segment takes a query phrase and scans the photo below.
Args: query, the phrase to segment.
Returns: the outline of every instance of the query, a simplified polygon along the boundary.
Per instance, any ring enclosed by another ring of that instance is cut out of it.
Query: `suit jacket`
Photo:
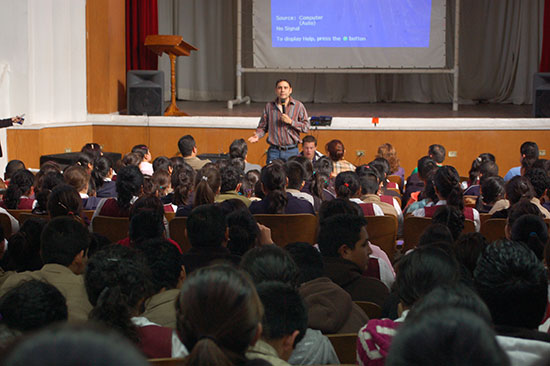
[[[11,118],[7,118],[9,119],[1,119],[0,122],[0,128],[10,127],[13,126],[13,122],[12,122]],[[4,156],[3,155],[2,150],[0,145],[0,157]]]
[[[83,276],[74,274],[68,267],[58,264],[45,264],[39,271],[28,271],[14,274],[8,277],[0,289],[0,296],[2,296],[11,289],[15,287],[23,281],[35,279],[46,282],[54,286],[62,293],[66,300],[68,309],[68,320],[73,322],[76,321],[88,321],[88,313],[92,310],[92,306],[89,302],[84,283]]]

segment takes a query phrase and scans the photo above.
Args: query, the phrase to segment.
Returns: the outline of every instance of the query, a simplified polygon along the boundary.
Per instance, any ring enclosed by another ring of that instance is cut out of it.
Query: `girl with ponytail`
[[[258,340],[261,334],[261,323],[263,315],[263,307],[252,282],[242,271],[226,265],[215,265],[194,271],[185,281],[176,303],[177,329],[179,337],[190,353],[185,360],[185,365],[189,366],[202,365],[244,366],[261,365],[267,365],[267,361],[259,360],[246,360],[245,351]]]
[[[217,167],[213,164],[207,164],[202,168],[200,169],[195,179],[195,194],[193,208],[205,204],[213,204],[215,200],[216,195],[219,194],[221,186],[221,176]]]
[[[94,167],[92,173],[92,177],[95,183],[96,191],[96,196],[101,198],[110,197],[117,197],[116,188],[116,182],[112,180],[114,174],[113,165],[110,159],[106,157],[102,156],[95,161]]]
[[[441,166],[436,172],[433,178],[433,182],[436,194],[439,200],[435,203],[429,203],[423,208],[419,208],[413,212],[413,216],[428,217],[432,217],[439,206],[445,205],[454,206],[464,213],[465,219],[473,221],[477,232],[480,228],[480,220],[478,211],[470,207],[464,207],[464,198],[459,175],[456,169],[451,166]]]
[[[285,191],[288,181],[284,166],[278,163],[272,163],[262,168],[261,174],[261,184],[265,197],[260,201],[253,201],[249,207],[251,214],[295,214],[306,213],[315,214],[313,207],[310,203],[305,200],[295,197]]]
[[[130,209],[133,203],[142,195],[143,189],[144,179],[143,175],[137,166],[130,165],[121,168],[118,172],[116,182],[117,198],[109,198],[99,203],[94,213],[94,217],[98,215],[117,217],[129,217]]]
[[[10,180],[10,183],[8,187],[1,206],[7,209],[32,209],[35,203],[34,199],[29,197],[33,194],[34,178],[33,173],[26,169],[20,169],[13,174]]]
[[[151,280],[152,274],[143,255],[136,250],[119,245],[111,245],[99,251],[90,258],[84,276],[84,282],[89,301],[94,307],[89,315],[89,319],[103,324],[118,331],[136,344],[148,358],[158,358],[181,357],[188,353],[179,340],[175,331],[170,328],[162,327],[149,321],[146,317],[139,316],[141,312],[140,308],[144,301],[154,292]]]

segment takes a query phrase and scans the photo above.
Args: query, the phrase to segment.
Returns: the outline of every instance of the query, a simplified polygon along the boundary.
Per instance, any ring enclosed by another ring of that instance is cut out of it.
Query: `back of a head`
[[[83,251],[85,255],[91,241],[90,234],[86,227],[72,218],[63,216],[52,219],[44,228],[41,235],[41,253],[44,264],[53,263],[68,266],[72,263],[76,255]]]
[[[316,174],[320,174],[326,176],[327,180],[329,178],[331,173],[332,173],[333,168],[333,164],[331,159],[325,156],[322,156],[313,163]]]
[[[474,274],[474,284],[478,293],[485,302],[489,308],[495,325],[500,325],[536,329],[542,321],[547,304],[548,282],[544,266],[531,250],[521,243],[507,240],[495,241],[487,247],[478,261]]]
[[[466,269],[469,276],[472,277],[479,258],[481,254],[489,244],[485,237],[480,233],[469,233],[463,234],[452,244],[453,251],[458,262]]]
[[[521,216],[528,215],[533,215],[542,216],[542,215],[538,207],[534,204],[527,198],[522,198],[511,206],[508,211],[507,223],[510,229],[512,228],[516,220],[518,220]]]
[[[53,365],[64,366],[77,365],[84,366],[107,365],[134,366],[146,366],[150,365],[148,361],[136,347],[116,332],[106,328],[90,324],[75,325],[71,324],[61,324],[43,330],[34,334],[18,343],[4,359],[4,366],[14,366],[23,365],[30,366]]]
[[[90,313],[89,318],[109,326],[120,331],[130,339],[137,343],[139,338],[135,327],[130,319],[138,310],[138,306],[141,301],[152,295],[151,272],[143,255],[136,250],[119,245],[112,245],[98,251],[90,259],[87,265],[84,277],[84,282],[89,301],[94,307]]]
[[[479,169],[481,176],[482,174],[481,181],[482,181],[487,178],[500,175],[499,174],[499,167],[494,161],[488,160],[481,164],[481,165]]]
[[[180,279],[182,259],[177,247],[165,239],[160,238],[143,241],[135,247],[142,252],[146,259],[152,274],[152,281],[155,293],[159,292],[163,289],[167,290],[176,288]]]
[[[397,266],[396,286],[400,301],[406,307],[410,307],[416,303],[421,298],[438,286],[445,285],[453,285],[457,283],[459,279],[459,269],[458,264],[454,258],[440,248],[428,246],[418,248],[404,256],[400,261]]]
[[[96,143],[87,143],[81,148],[81,152],[93,156],[94,160],[96,160],[102,156],[103,154],[102,148],[100,144]]]
[[[47,207],[50,217],[66,216],[79,217],[82,210],[82,200],[76,189],[72,186],[66,184],[62,184],[55,187],[50,194],[48,200]]]
[[[68,312],[65,298],[57,288],[48,283],[36,280],[29,280],[21,283],[4,294],[0,300],[0,314],[2,314],[2,318],[0,322],[8,326],[8,328],[17,330],[22,332],[26,332],[39,329],[56,322],[66,321],[68,317]]]
[[[194,188],[194,184],[195,178],[196,173],[194,169],[184,162],[180,167],[175,167],[172,173],[171,178],[171,184],[174,191],[174,195],[173,204],[178,205],[182,205],[187,204],[191,192]]]
[[[379,181],[377,176],[373,174],[366,174],[360,177],[361,194],[377,194],[378,191],[380,186],[379,185]]]
[[[550,177],[547,172],[543,169],[538,168],[534,168],[527,171],[524,176],[528,179],[532,186],[534,190],[534,196],[538,198],[542,197],[550,187]]]
[[[193,136],[189,135],[184,135],[186,136],[181,137],[179,141],[178,142],[178,146],[179,150],[183,157],[187,157],[192,155],[193,149],[195,148],[196,144],[194,139]]]
[[[522,144],[520,148],[520,152],[523,157],[524,154],[525,158],[534,160],[538,159],[539,155],[539,150],[538,146],[535,142],[527,141]]]
[[[163,238],[164,232],[164,223],[163,221],[164,215],[151,210],[143,210],[131,216],[129,227],[129,237],[132,244],[135,245],[146,240],[153,239],[159,239]]]
[[[253,284],[243,272],[227,265],[216,265],[195,270],[185,281],[176,303],[177,321],[177,330],[179,337],[190,353],[186,360],[186,365],[236,365],[245,363],[245,353],[256,335],[258,326],[263,316],[263,308]]]
[[[285,164],[285,168],[288,179],[288,188],[293,189],[302,190],[303,184],[306,179],[306,172],[303,166],[299,162],[293,161],[289,161]]]
[[[8,162],[6,166],[4,175],[4,179],[7,180],[11,179],[11,176],[17,171],[22,169],[26,169],[25,164],[21,160],[13,159]]]
[[[231,252],[233,254],[243,256],[249,249],[253,248],[260,233],[257,222],[256,221],[246,206],[241,209],[238,209],[230,213],[226,216],[227,224],[229,231],[229,239],[227,247]],[[232,199],[223,202],[234,201],[234,203],[241,202],[240,200]]]
[[[159,197],[163,197],[167,195],[171,186],[171,175],[169,171],[164,169],[157,169],[153,174],[151,178],[152,186],[153,184],[152,192],[154,195],[158,195]]]
[[[549,241],[548,228],[545,222],[539,215],[527,214],[519,217],[513,224],[511,230],[511,240],[521,242],[527,245],[535,254],[540,261],[542,261],[544,256],[544,251]]]
[[[450,245],[455,241],[449,227],[441,223],[432,222],[424,231],[419,239],[418,246],[419,247],[433,244],[437,242],[439,243],[444,242],[448,243]]]
[[[399,330],[393,340],[385,364],[389,366],[434,366],[444,365],[467,366],[473,365],[504,366],[511,365],[508,357],[497,341],[495,333],[485,321],[472,311],[463,308],[451,307],[444,307],[427,311],[421,316],[413,320],[407,319],[404,324]]]
[[[299,269],[299,277],[298,283],[300,284],[325,276],[323,260],[319,251],[309,243],[301,242],[287,244],[284,249],[291,255]]]
[[[319,223],[321,223],[326,219],[337,214],[348,214],[362,217],[364,216],[363,212],[361,208],[358,204],[347,199],[340,198],[336,198],[329,201],[324,201],[321,205],[318,213]]]
[[[138,196],[143,185],[144,180],[143,175],[137,166],[131,165],[120,168],[117,174],[116,187],[117,194],[118,196],[117,201],[119,206],[123,208],[129,208],[131,200],[134,196]]]
[[[10,183],[8,187],[4,196],[4,201],[8,209],[17,209],[19,203],[20,197],[24,195],[29,194],[32,187],[34,183],[34,177],[33,173],[26,169],[20,169],[15,172],[10,179]]]
[[[90,179],[88,172],[85,168],[79,165],[74,165],[64,170],[63,174],[64,180],[67,184],[72,186],[79,192],[86,190]]]
[[[123,166],[139,166],[142,161],[144,157],[144,156],[141,152],[137,151],[135,152],[129,153],[124,156],[121,162]]]
[[[240,158],[245,159],[247,155],[248,151],[248,147],[245,140],[241,138],[242,139],[235,139],[231,144],[229,148],[229,154],[230,158]]]
[[[201,205],[214,203],[215,197],[219,190],[220,190],[222,181],[220,171],[215,165],[207,164],[201,168],[195,178],[195,187],[194,208]]]
[[[47,222],[44,218],[29,218],[24,222],[19,231],[11,236],[9,240],[9,246],[6,255],[7,262],[3,268],[5,270],[14,270],[18,272],[39,270],[43,265],[40,253],[41,244],[40,239],[41,233]]]
[[[112,168],[113,170],[113,165],[112,161],[108,158],[104,156],[97,158],[94,164],[94,167],[92,172],[92,176],[97,187],[100,187],[103,183],[105,178],[107,178]]]
[[[464,207],[463,198],[463,192],[460,183],[460,178],[458,172],[454,167],[446,165],[439,168],[436,172],[433,179],[435,188],[441,197],[447,201],[447,205],[456,206],[462,211]]]
[[[444,146],[437,144],[432,144],[434,145],[430,145],[428,151],[428,155],[439,164],[442,164],[445,159],[446,151],[444,147]]]
[[[429,156],[424,156],[417,161],[417,167],[419,176],[421,179],[425,179],[427,175],[428,172],[437,169],[437,165],[436,161]]]
[[[158,156],[152,161],[153,171],[155,172],[160,169],[164,169],[164,170],[168,171],[173,168],[173,166],[172,162],[168,157],[164,156]]]
[[[269,201],[268,212],[272,214],[283,214],[286,207],[287,199],[285,188],[287,183],[287,177],[284,166],[280,164],[272,163],[262,168],[261,173],[261,182],[263,187],[267,194],[266,197]]]
[[[354,197],[360,190],[360,182],[358,176],[355,172],[351,171],[346,171],[338,174],[335,179],[335,187],[336,193],[338,198],[344,198],[348,199]]]
[[[380,157],[377,157],[372,161],[368,163],[368,165],[375,169],[383,173],[384,181],[386,177],[391,174],[391,170],[389,162],[384,158]]]
[[[339,257],[340,255],[338,250],[343,245],[347,245],[350,249],[354,249],[361,236],[361,229],[368,224],[365,217],[347,214],[339,214],[329,217],[320,223],[320,228],[318,242],[321,253],[324,257]]]
[[[141,154],[145,157],[149,152],[149,149],[147,145],[142,144],[138,144],[138,145],[133,146],[131,150],[132,153],[136,153],[136,152]]]
[[[464,214],[461,210],[454,206],[440,206],[435,212],[432,218],[432,222],[442,224],[448,227],[451,232],[454,242],[454,240],[458,239],[464,228],[465,222],[465,218]]]
[[[220,192],[227,192],[236,190],[238,184],[242,182],[244,174],[243,171],[231,165],[228,165],[220,170],[221,180],[221,187]]]
[[[294,287],[297,285],[298,277],[298,267],[288,252],[275,245],[264,245],[250,250],[243,256],[240,265],[250,276],[256,285],[268,281],[278,281],[286,283]]]
[[[490,204],[494,203],[498,200],[504,198],[505,188],[505,183],[502,177],[496,176],[491,176],[493,177],[484,178],[481,183],[481,194],[483,202]]]
[[[344,151],[345,149],[343,144],[340,140],[334,139],[332,140],[326,144],[325,149],[331,160],[336,162],[337,161],[342,160],[344,156]]]
[[[295,331],[299,332],[294,342],[294,346],[302,339],[306,332],[308,319],[307,312],[305,305],[297,290],[290,285],[276,281],[268,281],[257,285],[256,287],[261,301],[264,307],[264,316],[262,322],[263,327],[262,338],[271,341],[279,340],[286,336],[292,335]]]
[[[380,157],[386,159],[390,165],[391,172],[396,172],[399,167],[400,162],[395,149],[390,143],[386,143],[380,146],[379,145],[377,152],[377,156],[375,157]]]
[[[227,224],[222,211],[219,207],[213,204],[208,204],[195,207],[189,216],[186,224],[188,237],[190,242],[193,247],[217,247],[221,246],[225,238]]]

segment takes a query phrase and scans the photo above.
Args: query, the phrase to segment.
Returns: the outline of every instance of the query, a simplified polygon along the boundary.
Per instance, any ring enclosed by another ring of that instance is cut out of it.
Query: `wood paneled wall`
[[[473,160],[479,153],[490,152],[495,155],[502,176],[512,167],[519,165],[519,147],[523,141],[535,141],[541,150],[550,151],[550,130],[538,131],[518,130],[514,131],[354,131],[321,130],[312,132],[319,142],[319,150],[323,152],[325,144],[333,138],[341,139],[346,147],[346,159],[357,165],[367,163],[373,159],[378,146],[386,142],[392,143],[396,149],[402,165],[408,175],[416,165],[418,158],[426,154],[429,145],[435,143],[443,144],[448,151],[457,152],[457,157],[447,157],[445,163],[456,167],[461,175],[466,175]],[[90,126],[54,128],[44,128],[40,130],[7,129],[9,159],[20,159],[29,167],[38,168],[40,155],[62,153],[69,149],[77,152],[85,143],[94,142],[101,144],[105,150],[125,154],[135,145],[143,143],[149,146],[153,157],[164,155],[170,157],[178,153],[177,142],[182,135],[191,134],[196,139],[199,153],[226,153],[230,144],[236,138],[248,138],[254,131],[247,129],[226,129],[163,127]],[[264,164],[267,145],[265,138],[256,144],[249,144],[249,162]],[[358,150],[364,151],[366,156],[359,158],[355,155]]]
[[[88,113],[111,113],[120,111],[126,107],[125,91],[126,85],[125,6],[125,0],[86,0],[87,55],[87,107]]]

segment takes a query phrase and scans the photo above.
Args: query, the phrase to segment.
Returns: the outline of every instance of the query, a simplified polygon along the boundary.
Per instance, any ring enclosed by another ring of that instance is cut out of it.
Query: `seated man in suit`
[[[369,256],[372,252],[369,245],[368,236],[366,228],[367,223],[364,217],[347,214],[338,214],[323,220],[320,224],[319,238],[318,243],[324,262],[326,275],[333,281],[349,293],[354,301],[370,301],[382,306],[388,295],[388,289],[381,281],[363,275],[368,266]]]
[[[244,196],[239,194],[243,182],[244,174],[242,170],[232,165],[229,165],[220,169],[221,180],[221,184],[220,193],[215,197],[215,202],[222,202],[226,200],[233,199],[238,199],[242,201],[248,208],[251,203],[250,199]]]
[[[44,228],[41,238],[41,254],[44,265],[40,270],[16,273],[8,277],[0,289],[0,296],[23,281],[34,279],[44,281],[54,286],[66,297],[69,321],[86,321],[92,307],[88,300],[82,276],[87,262],[87,254],[91,239],[89,232],[82,224],[70,217],[63,216],[52,219]]]
[[[192,247],[189,251],[183,254],[183,262],[188,274],[199,268],[207,266],[212,262],[227,261],[231,263],[238,264],[240,260],[239,256],[234,255],[227,249],[228,231],[225,217],[220,207],[213,204],[207,204],[199,206],[192,210],[186,224],[189,241]]]
[[[185,163],[189,164],[195,171],[199,170],[206,164],[211,162],[209,159],[202,160],[197,157],[198,149],[196,145],[195,139],[190,135],[184,135],[178,142],[178,147],[181,154],[184,159]]]

